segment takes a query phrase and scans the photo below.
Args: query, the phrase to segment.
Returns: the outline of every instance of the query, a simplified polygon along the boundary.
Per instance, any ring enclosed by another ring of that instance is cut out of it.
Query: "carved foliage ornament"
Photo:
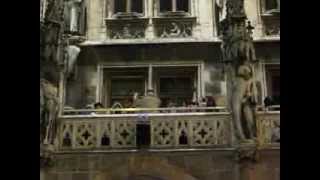
[[[109,32],[109,37],[112,39],[135,39],[144,38],[145,36],[145,25],[140,23],[125,23],[127,24],[111,25],[108,34]]]
[[[156,28],[157,30],[157,36],[161,38],[180,38],[191,37],[192,35],[192,22],[186,22],[172,21],[168,21],[170,22],[159,23]]]
[[[44,144],[53,144],[54,138],[55,138],[56,128],[56,121],[58,110],[58,92],[57,87],[56,87],[50,82],[44,79],[40,79],[40,142]]]

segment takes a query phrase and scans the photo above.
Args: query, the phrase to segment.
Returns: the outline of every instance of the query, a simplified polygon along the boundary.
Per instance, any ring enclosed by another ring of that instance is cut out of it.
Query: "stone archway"
[[[129,157],[127,162],[125,162],[121,165],[115,165],[112,167],[100,172],[95,178],[94,180],[198,180],[192,176],[185,171],[181,168],[172,165],[168,163],[167,159],[159,157],[145,156],[140,156],[136,155],[138,156],[133,156]]]

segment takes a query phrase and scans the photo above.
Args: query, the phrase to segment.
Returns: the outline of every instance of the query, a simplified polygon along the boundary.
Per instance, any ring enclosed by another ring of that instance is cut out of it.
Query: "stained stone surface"
[[[175,152],[152,152],[120,153],[104,153],[91,155],[79,153],[75,155],[60,154],[54,157],[60,161],[45,173],[45,180],[114,180],[143,179],[180,180],[238,180],[241,174],[245,177],[249,177],[250,180],[278,180],[280,175],[279,150],[271,150],[262,152],[259,162],[253,163],[247,167],[237,163],[234,157],[235,152],[232,150],[226,150],[224,151]],[[240,167],[245,167],[244,169],[240,169]]]

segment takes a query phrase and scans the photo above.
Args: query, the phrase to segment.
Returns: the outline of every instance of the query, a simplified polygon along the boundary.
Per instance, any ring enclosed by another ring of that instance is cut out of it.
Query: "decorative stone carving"
[[[57,89],[53,84],[48,81],[44,79],[40,79],[40,142],[44,144],[53,144],[54,136],[55,138],[56,128],[56,121],[58,110],[58,93]]]
[[[258,125],[259,131],[259,138],[260,144],[265,145],[270,145],[276,143],[280,143],[280,115],[276,113],[274,114],[269,114],[261,112],[257,115],[257,121],[259,121]]]
[[[229,128],[228,119],[227,117],[216,117],[213,119],[208,119],[206,116],[205,118],[193,119],[173,119],[169,118],[163,119],[157,119],[153,118],[150,122],[151,122],[151,143],[153,147],[178,147],[189,146],[196,147],[218,145],[226,145],[230,142],[229,139],[230,137],[228,132]]]
[[[142,23],[127,22],[125,23],[120,22],[118,23],[113,23],[109,25],[108,26],[108,35],[110,39],[140,39],[145,37],[145,31],[146,27],[144,23],[140,22]]]
[[[244,10],[243,0],[229,0],[226,2],[227,10],[227,14],[225,19],[221,23],[222,39],[223,41],[221,47],[224,62],[227,62],[229,90],[231,94],[231,98],[229,100],[230,107],[232,111],[232,117],[235,130],[235,135],[240,142],[256,140],[255,108],[257,101],[257,90],[255,78],[254,62],[257,61],[253,44],[252,33],[253,28],[249,21],[246,27],[246,16]]]
[[[116,148],[126,148],[135,147],[136,143],[136,122],[132,120],[121,119],[101,121],[101,119],[96,120],[90,119],[91,120],[71,121],[66,121],[62,122],[61,127],[61,133],[60,146],[63,148],[84,149],[88,149],[100,147],[105,148],[111,147]]]
[[[273,24],[271,25],[266,25],[265,28],[265,34],[268,36],[280,36],[280,24]]]
[[[266,36],[280,36],[280,15],[275,15],[277,14],[273,15],[262,16],[263,23],[263,27],[264,33]]]
[[[249,147],[245,148],[239,147],[236,152],[235,156],[235,160],[239,162],[246,161],[256,162],[259,161],[259,152],[257,148],[255,147]]]
[[[156,32],[157,37],[164,38],[181,38],[192,37],[193,26],[193,22],[192,21],[176,20],[170,20],[168,21],[162,21],[158,23],[155,24]]]
[[[157,116],[149,116],[147,120],[140,120],[147,117],[136,117],[138,116],[122,118],[106,117],[103,118],[97,117],[93,119],[91,118],[68,119],[68,118],[61,119],[60,128],[60,135],[59,140],[61,149],[75,149],[73,150],[100,148],[115,148],[119,149],[128,148],[133,148],[137,147],[136,141],[137,123],[150,124],[151,147],[156,148],[190,147],[224,146],[230,145],[230,115],[217,116],[213,115],[211,116],[170,116],[172,117],[165,116],[161,117]]]
[[[64,9],[64,0],[47,0],[46,3],[45,20],[51,22],[58,23],[62,23],[63,19]]]

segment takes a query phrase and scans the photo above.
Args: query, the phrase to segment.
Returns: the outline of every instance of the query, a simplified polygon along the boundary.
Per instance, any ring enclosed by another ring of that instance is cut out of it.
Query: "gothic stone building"
[[[280,180],[280,150],[279,141],[273,141],[272,134],[278,125],[280,129],[280,106],[273,108],[264,108],[264,99],[268,96],[272,97],[276,106],[280,104],[280,0],[244,0],[244,6],[247,17],[253,27],[254,45],[259,62],[255,68],[255,79],[258,89],[257,127],[258,142],[252,156],[239,157],[238,145],[234,143],[230,112],[228,108],[228,98],[225,65],[222,61],[219,22],[225,17],[225,4],[223,0],[69,0],[65,7],[67,25],[66,32],[69,36],[69,46],[79,48],[79,51],[68,51],[70,71],[61,78],[60,109],[57,138],[53,155],[54,163],[43,170],[43,179],[66,180],[222,180],[254,179],[259,180]],[[178,108],[189,102],[198,101],[206,97],[213,97],[217,106],[215,110],[199,110],[184,111],[164,109],[154,112],[116,111],[110,109],[116,104],[123,108],[135,91],[141,96],[145,96],[150,88],[161,101],[160,107],[165,108],[170,101]],[[149,136],[149,145],[145,148],[139,148],[136,140],[139,129],[136,124],[139,119],[144,119],[149,123],[150,131],[144,136]],[[85,109],[99,101],[107,110],[103,113],[90,114]],[[81,42],[75,41],[79,37],[86,40]]]

